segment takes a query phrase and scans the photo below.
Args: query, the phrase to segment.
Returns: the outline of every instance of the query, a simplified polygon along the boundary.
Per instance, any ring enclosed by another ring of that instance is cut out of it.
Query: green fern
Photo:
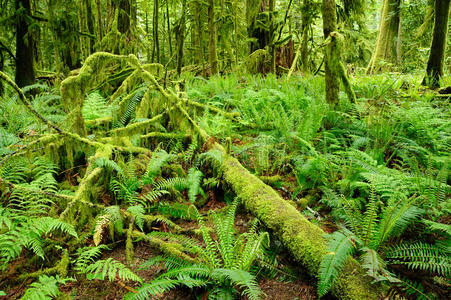
[[[60,279],[58,275],[54,277],[52,276],[40,275],[38,281],[39,282],[33,282],[30,286],[25,292],[21,299],[22,300],[37,300],[35,299],[44,300],[49,300],[58,297],[61,293],[59,289],[58,285],[65,285],[69,281],[75,281],[71,278]]]
[[[86,247],[77,249],[78,256],[76,260],[74,262],[74,269],[78,274],[82,274],[85,273],[86,268],[91,264],[98,258],[101,256],[101,251],[104,250],[109,250],[109,248],[105,245],[98,245],[100,246],[90,247]]]
[[[421,242],[416,242],[412,244],[404,243],[388,248],[385,253],[385,257],[390,264],[399,264],[406,265],[409,269],[427,271],[433,274],[437,274],[441,276],[448,277],[451,275],[451,260],[449,250],[447,253],[445,250],[434,245],[428,244]]]
[[[86,120],[93,120],[106,117],[112,115],[111,109],[107,106],[105,98],[97,91],[90,93],[84,101],[82,110],[83,118]]]
[[[318,293],[320,297],[325,295],[329,291],[338,275],[339,275],[340,270],[344,265],[348,258],[352,255],[355,250],[354,235],[346,235],[338,231],[330,235],[328,238],[327,252],[320,264],[319,272]]]
[[[188,198],[191,203],[194,203],[198,194],[203,192],[201,188],[201,182],[203,177],[203,173],[195,168],[190,168],[188,172],[187,180],[188,190]]]
[[[130,270],[126,266],[110,257],[105,260],[99,260],[92,264],[91,264],[84,269],[84,273],[86,273],[87,279],[92,280],[94,279],[105,280],[106,277],[110,281],[116,280],[116,277],[124,281],[129,281],[142,282],[141,278]]]

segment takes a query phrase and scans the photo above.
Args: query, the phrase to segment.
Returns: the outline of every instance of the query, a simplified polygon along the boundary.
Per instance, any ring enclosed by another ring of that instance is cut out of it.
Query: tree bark
[[[183,46],[185,37],[185,33],[186,5],[186,0],[182,0],[182,14],[180,18],[179,22],[176,28],[175,29],[176,33],[177,47],[177,72],[180,76],[183,63]]]
[[[33,84],[36,76],[35,72],[34,43],[33,34],[29,29],[29,25],[27,19],[29,19],[31,15],[31,5],[30,0],[15,0],[16,16],[16,70],[15,81],[18,86],[21,87]]]
[[[423,85],[427,85],[431,88],[439,88],[441,79],[444,74],[444,69],[445,52],[447,40],[450,4],[450,0],[435,0],[435,18],[433,36],[429,59],[427,64],[426,75],[423,81]]]
[[[401,0],[384,0],[380,19],[378,35],[376,43],[376,47],[367,69],[367,73],[370,74],[377,72],[381,70],[380,65],[381,61],[392,64],[396,64],[398,55],[397,54],[397,41],[400,19],[400,6]]]
[[[214,0],[208,0],[208,17],[209,39],[209,62],[211,69],[211,75],[215,75],[218,74],[217,48],[217,33],[215,21]]]
[[[193,13],[194,35],[195,55],[195,59],[196,63],[200,65],[203,61],[202,39],[202,28],[201,7],[199,1],[193,1]]]
[[[302,72],[306,73],[309,72],[308,59],[309,61],[308,43],[309,33],[309,29],[311,25],[312,19],[312,15],[309,9],[312,5],[311,0],[304,0],[302,8],[302,23],[301,27],[302,31],[302,38],[300,52],[302,71]]]
[[[325,75],[326,97],[327,102],[334,105],[339,102],[339,91],[340,85],[339,78],[334,70],[333,63],[334,65],[334,55],[338,49],[334,48],[338,45],[335,43],[326,48],[325,59]],[[323,0],[322,4],[323,24],[323,30],[325,39],[329,38],[330,34],[337,30],[337,24],[336,7],[335,0]]]
[[[160,0],[154,0],[153,15],[153,40],[154,38],[153,45],[152,58],[152,62],[160,62],[160,58],[159,39],[158,27],[159,17],[159,8],[158,1]],[[155,61],[155,57],[156,55],[156,59]]]

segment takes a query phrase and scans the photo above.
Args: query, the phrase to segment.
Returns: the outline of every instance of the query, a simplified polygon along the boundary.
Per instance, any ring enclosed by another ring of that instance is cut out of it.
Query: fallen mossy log
[[[247,209],[259,219],[278,236],[297,261],[307,268],[310,275],[317,276],[321,259],[326,254],[326,240],[322,229],[308,221],[299,211],[282,198],[278,193],[244,168],[237,159],[226,155],[223,164],[223,174],[224,178],[244,204]],[[370,279],[357,261],[350,258],[333,285],[332,293],[340,299],[380,299],[381,287],[376,284],[372,284]],[[221,149],[222,147],[216,144],[216,147]]]

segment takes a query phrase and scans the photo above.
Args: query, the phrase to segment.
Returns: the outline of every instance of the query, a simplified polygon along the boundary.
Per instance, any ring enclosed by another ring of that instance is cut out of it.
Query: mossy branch
[[[51,122],[45,118],[34,109],[31,104],[28,100],[23,92],[15,82],[11,80],[9,76],[1,71],[0,72],[0,78],[4,80],[18,93],[20,101],[24,104],[27,109],[39,120],[54,130],[59,133],[62,133],[62,130]]]

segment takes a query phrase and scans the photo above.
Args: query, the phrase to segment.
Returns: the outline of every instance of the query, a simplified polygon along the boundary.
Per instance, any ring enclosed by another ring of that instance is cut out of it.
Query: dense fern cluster
[[[329,229],[327,250],[320,264],[318,275],[318,295],[322,296],[332,289],[335,280],[350,257],[356,258],[372,281],[391,286],[389,294],[435,298],[434,291],[425,282],[444,287],[450,275],[450,167],[450,111],[427,95],[420,97],[408,90],[402,90],[397,80],[369,77],[367,81],[356,82],[357,103],[353,104],[343,98],[337,108],[330,108],[322,98],[323,81],[315,77],[291,80],[285,78],[231,75],[203,81],[187,76],[185,92],[177,87],[169,90],[180,97],[178,105],[168,106],[163,100],[174,95],[156,96],[155,90],[140,78],[127,77],[111,96],[112,83],[97,85],[81,96],[84,100],[80,113],[86,125],[86,137],[75,139],[70,134],[41,145],[39,140],[49,138],[47,127],[38,123],[11,97],[0,103],[0,268],[5,272],[12,264],[24,262],[33,266],[35,272],[20,276],[20,281],[30,278],[34,280],[24,294],[24,299],[51,298],[60,295],[59,287],[74,279],[124,283],[135,292],[125,296],[132,299],[150,299],[177,287],[184,287],[208,293],[209,299],[229,299],[242,294],[251,299],[260,299],[263,294],[259,286],[261,276],[276,277],[277,255],[271,255],[278,240],[270,245],[268,233],[260,231],[258,221],[250,222],[247,232],[237,235],[234,221],[239,201],[226,183],[224,164],[230,153],[264,182],[274,187],[309,219]],[[36,111],[65,130],[66,123],[61,98],[55,90],[43,85],[25,87]],[[143,269],[158,266],[159,271],[150,279],[138,275],[134,247],[147,243],[163,252],[142,265]],[[113,259],[109,250],[125,247],[125,260]],[[222,207],[222,198],[229,206],[213,213],[205,209]],[[181,111],[174,111],[174,106],[189,110],[189,119]],[[217,141],[224,145],[224,152],[210,145]],[[412,275],[412,271],[421,272],[422,279]],[[204,130],[211,139],[203,141]],[[189,106],[190,101],[197,101],[194,109]]]

